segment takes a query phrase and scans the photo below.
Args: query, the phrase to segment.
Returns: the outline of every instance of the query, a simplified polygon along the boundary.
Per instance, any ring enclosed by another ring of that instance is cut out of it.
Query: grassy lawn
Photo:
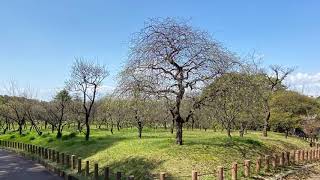
[[[169,132],[162,129],[144,129],[142,139],[138,139],[136,129],[124,129],[111,135],[109,131],[105,131],[94,129],[89,142],[84,141],[83,135],[78,135],[75,137],[65,140],[56,140],[55,135],[48,132],[41,136],[37,136],[34,132],[30,132],[23,136],[21,136],[16,133],[10,133],[5,135],[1,135],[0,139],[5,139],[14,141],[25,142],[48,147],[71,154],[74,154],[92,162],[98,162],[100,167],[109,166],[112,172],[120,171],[128,175],[133,175],[141,179],[147,175],[151,176],[160,172],[166,172],[170,176],[176,177],[183,180],[182,176],[190,176],[193,169],[197,170],[201,173],[213,173],[217,166],[222,165],[229,168],[231,163],[235,161],[241,162],[245,159],[249,159],[253,160],[259,155],[269,154],[282,151],[308,147],[308,143],[297,138],[291,137],[285,140],[284,135],[275,133],[269,133],[269,137],[262,137],[261,132],[248,132],[243,139],[238,137],[238,133],[234,133],[231,141],[224,132],[220,132],[193,130],[184,130],[184,146],[178,146],[174,144],[175,140],[174,135]],[[65,138],[67,133],[64,133]]]

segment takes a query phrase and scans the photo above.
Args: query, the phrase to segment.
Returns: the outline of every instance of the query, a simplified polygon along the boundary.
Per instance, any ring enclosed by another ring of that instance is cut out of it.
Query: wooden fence
[[[201,176],[210,175],[210,177],[214,177],[218,180],[222,180],[226,179],[228,173],[228,179],[235,180],[240,179],[241,176],[247,178],[261,173],[262,171],[267,172],[277,169],[285,168],[289,166],[315,162],[320,160],[320,145],[314,142],[315,146],[314,148],[296,150],[288,152],[282,152],[278,154],[266,155],[263,157],[259,157],[254,160],[245,160],[241,163],[235,162],[229,167],[219,166],[213,173],[201,174],[197,171],[193,170],[189,177],[193,180],[199,180]],[[71,155],[47,148],[35,145],[18,142],[8,141],[0,141],[0,146],[11,149],[14,149],[28,154],[34,157],[47,168],[52,171],[67,179],[78,179],[76,175],[91,177],[96,180],[98,180],[102,175],[104,180],[109,180],[111,177],[110,167],[105,167],[103,171],[103,175],[99,174],[99,163],[92,163],[88,161],[83,162],[81,158],[75,155]],[[122,172],[117,172],[112,175],[117,180],[124,180],[122,179],[134,180],[135,176],[127,176],[126,178]],[[153,179],[168,180],[173,178],[168,176],[164,171],[158,175]],[[93,164],[93,173],[90,174],[89,169]],[[50,162],[55,163],[59,166],[54,166],[50,165]],[[70,173],[66,173],[66,168]]]

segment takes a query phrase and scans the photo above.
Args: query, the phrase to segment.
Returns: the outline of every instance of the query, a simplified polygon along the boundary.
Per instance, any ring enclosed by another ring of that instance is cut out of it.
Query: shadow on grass
[[[209,139],[208,139],[204,142],[191,141],[186,143],[186,145],[203,145],[207,147],[218,147],[223,148],[227,151],[228,149],[232,149],[238,152],[244,158],[250,157],[250,156],[258,154],[263,155],[261,154],[266,153],[273,150],[269,150],[262,142],[250,138],[242,137],[231,137],[233,138],[225,137],[214,137]]]
[[[111,170],[111,178],[115,177],[116,172],[122,172],[124,177],[126,177],[126,178],[131,175],[134,175],[135,179],[145,179],[143,180],[153,179],[157,175],[152,174],[152,171],[157,168],[157,167],[163,163],[163,161],[148,160],[148,159],[140,157],[131,157],[133,158],[129,158],[110,164],[109,165],[109,166]]]
[[[241,138],[237,138],[232,140],[232,143],[230,147],[231,148],[235,150],[239,153],[240,153],[243,158],[248,158],[248,156],[252,156],[254,154],[258,154],[263,155],[261,154],[267,151],[267,147],[265,146],[259,141],[251,139]]]
[[[284,145],[287,149],[298,149],[299,147],[298,146],[293,144],[286,141],[285,141],[278,139],[276,140],[272,139],[267,140],[273,142]]]
[[[55,149],[61,152],[66,152],[69,154],[73,154],[79,156],[84,159],[91,156],[112,146],[117,143],[126,139],[127,138],[108,135],[104,136],[100,136],[98,137],[92,136],[89,141],[86,141],[83,136],[77,136],[67,140],[56,139],[52,142],[48,142],[45,146]]]

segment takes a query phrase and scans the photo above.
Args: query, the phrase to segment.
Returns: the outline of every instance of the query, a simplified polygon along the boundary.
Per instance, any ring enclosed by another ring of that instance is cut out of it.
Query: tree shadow
[[[192,141],[185,144],[190,145],[202,145],[206,147],[217,147],[222,148],[227,152],[231,152],[228,150],[234,150],[240,154],[243,158],[247,158],[249,157],[256,156],[257,154],[261,155],[270,151],[267,146],[266,146],[261,142],[260,141],[249,138],[243,137],[231,137],[233,138],[225,137],[214,137],[206,140],[206,142],[202,142]]]
[[[56,150],[60,152],[60,153],[65,152],[69,154],[73,154],[80,157],[84,159],[93,155],[112,146],[117,143],[126,139],[125,137],[121,137],[109,135],[104,135],[106,136],[100,136],[98,137],[92,136],[89,141],[84,140],[84,136],[77,136],[70,139],[64,140],[58,139],[54,139],[54,141],[46,143],[47,144],[42,145]]]
[[[243,158],[247,158],[251,156],[257,155],[257,154],[261,155],[266,152],[268,148],[265,146],[259,141],[251,139],[239,138],[238,139],[231,141],[230,148],[235,150],[239,153],[240,153]]]
[[[141,157],[129,157],[131,158],[124,159],[120,161],[115,162],[111,164],[107,164],[110,169],[111,173],[111,179],[115,179],[116,173],[118,172],[122,172],[122,176],[126,178],[129,176],[134,175],[135,179],[142,179],[146,180],[151,179],[149,180],[154,179],[156,175],[152,174],[153,170],[163,163],[163,161],[149,160],[145,158]]]

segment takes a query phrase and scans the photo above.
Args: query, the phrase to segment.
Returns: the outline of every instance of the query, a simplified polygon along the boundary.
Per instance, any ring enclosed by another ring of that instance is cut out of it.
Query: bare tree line
[[[143,128],[146,126],[154,128],[170,128],[172,133],[176,129],[176,144],[183,145],[183,128],[215,129],[220,128],[227,130],[227,134],[231,137],[231,131],[237,129],[242,137],[247,129],[262,130],[265,137],[270,127],[270,118],[272,114],[272,96],[279,91],[286,91],[283,81],[294,70],[276,65],[270,66],[269,70],[265,69],[255,63],[255,59],[249,58],[245,61],[225,48],[221,43],[211,37],[207,32],[196,29],[185,22],[170,18],[166,19],[153,19],[147,22],[141,30],[135,34],[131,41],[128,60],[118,76],[117,87],[113,94],[97,99],[99,89],[109,74],[107,66],[82,58],[77,58],[72,66],[70,78],[66,82],[66,87],[56,94],[55,98],[49,102],[41,102],[28,97],[26,93],[15,93],[17,87],[12,86],[10,96],[2,96],[0,105],[1,127],[4,134],[11,125],[17,124],[19,133],[23,134],[23,127],[29,124],[41,135],[41,130],[40,126],[50,124],[53,132],[57,132],[57,138],[61,138],[65,127],[74,124],[74,131],[85,134],[85,140],[89,140],[91,124],[95,124],[99,128],[103,127],[113,133],[115,128],[119,131],[123,128],[137,127],[138,137],[142,138]]]

